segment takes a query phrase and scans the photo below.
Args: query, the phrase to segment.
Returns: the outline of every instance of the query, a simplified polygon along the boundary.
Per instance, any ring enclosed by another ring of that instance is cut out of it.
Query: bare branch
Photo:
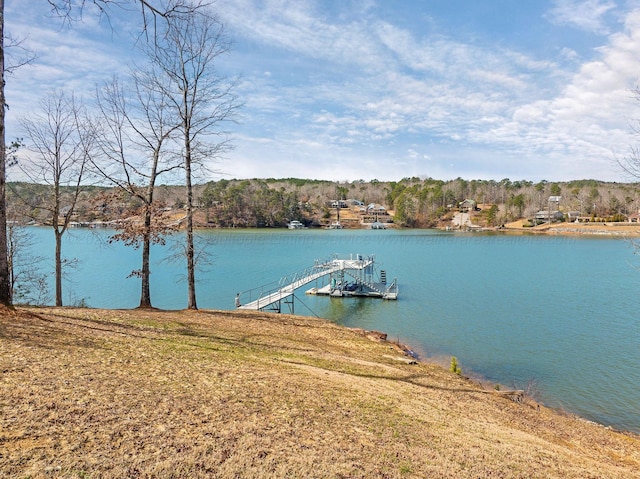
[[[140,9],[140,15],[142,19],[142,32],[146,33],[153,24],[154,37],[157,30],[157,19],[161,18],[167,20],[177,17],[191,15],[198,11],[211,5],[214,1],[194,0],[82,0],[78,1],[72,0],[47,0],[51,8],[52,15],[60,18],[66,23],[81,21],[85,9],[90,5],[97,9],[100,17],[109,20],[110,14],[113,7],[125,10]]]
[[[36,58],[35,54],[24,46],[24,39],[16,39],[7,34],[4,39],[5,57],[5,66],[4,70],[6,74],[12,74],[19,68],[33,62]]]
[[[629,146],[629,152],[625,157],[616,159],[618,164],[624,172],[631,178],[636,180],[640,179],[640,146],[638,144]],[[636,135],[640,135],[640,119],[634,119],[630,126],[631,131]],[[640,87],[636,87],[632,92],[635,100],[640,102]]]

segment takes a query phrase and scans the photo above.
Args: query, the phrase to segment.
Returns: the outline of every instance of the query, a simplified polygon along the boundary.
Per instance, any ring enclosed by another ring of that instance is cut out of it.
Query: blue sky
[[[215,7],[235,45],[219,67],[230,76],[241,75],[237,92],[244,105],[237,125],[233,127],[235,149],[215,168],[223,173],[211,179],[291,177],[337,180],[395,180],[411,176],[445,179],[518,179],[558,181],[587,178],[628,182],[617,163],[638,140],[630,126],[640,119],[640,104],[631,91],[640,84],[640,0],[534,0],[525,2],[510,0],[217,0]],[[8,140],[19,135],[16,118],[36,109],[39,97],[54,88],[72,90],[89,100],[95,84],[125,72],[133,60],[132,35],[136,31],[135,14],[113,11],[110,25],[87,12],[82,23],[64,29],[59,20],[49,18],[46,0],[6,1],[6,28],[37,54],[36,61],[7,78]]]

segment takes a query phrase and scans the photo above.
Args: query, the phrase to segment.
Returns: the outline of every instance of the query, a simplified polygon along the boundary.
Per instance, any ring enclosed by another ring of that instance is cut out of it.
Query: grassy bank
[[[324,478],[522,477],[595,478],[638,477],[640,468],[640,438],[556,413],[529,401],[514,402],[432,364],[407,364],[400,349],[387,342],[313,318],[245,312],[206,312],[119,311],[49,308],[2,312],[0,324],[0,476],[22,478],[220,477],[257,478],[285,477]]]

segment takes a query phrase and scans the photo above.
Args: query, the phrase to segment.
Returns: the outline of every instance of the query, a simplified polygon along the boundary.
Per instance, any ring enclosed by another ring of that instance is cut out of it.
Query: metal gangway
[[[372,266],[374,262],[374,256],[365,257],[362,255],[351,255],[350,259],[339,259],[336,254],[332,259],[327,261],[316,260],[314,266],[303,271],[295,274],[291,278],[287,277],[281,279],[280,283],[285,285],[269,289],[263,287],[241,293],[236,299],[236,305],[238,309],[251,310],[261,310],[269,308],[280,312],[282,302],[293,305],[293,299],[294,291],[301,287],[327,275],[333,274],[345,270],[363,270]],[[249,295],[249,302],[241,305],[242,297]],[[257,299],[250,299],[257,293]],[[291,306],[291,311],[293,314],[293,309]]]

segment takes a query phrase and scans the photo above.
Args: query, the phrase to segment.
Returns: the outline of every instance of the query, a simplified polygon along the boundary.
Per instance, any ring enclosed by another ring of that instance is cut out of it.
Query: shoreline
[[[448,224],[427,228],[420,228],[402,227],[392,223],[387,225],[387,230],[432,230],[455,233],[463,232],[468,233],[502,233],[506,234],[535,235],[602,236],[640,237],[640,223],[614,222],[563,223],[543,224],[534,227],[524,226],[525,221],[520,220],[497,227],[487,227],[472,225],[461,227]],[[211,226],[204,223],[196,223],[194,229],[200,231],[263,230],[288,231],[287,227],[244,227],[240,228]],[[114,224],[101,223],[97,226],[85,227],[79,227],[72,225],[72,229],[116,229]],[[346,226],[342,230],[351,231],[369,230],[369,227],[353,227]],[[325,226],[307,229],[311,230],[327,230]],[[28,226],[49,228],[43,224],[33,224]]]
[[[576,418],[582,421],[613,431],[640,439],[640,431],[619,428],[590,419],[573,412],[549,405],[529,393],[528,388],[522,389],[513,389],[503,384],[488,380],[482,375],[471,370],[456,374],[462,379],[481,388],[484,392],[505,395],[513,394],[522,398],[517,401],[529,403],[538,408],[543,407],[550,410],[559,415]],[[401,342],[399,338],[389,340],[388,333],[376,330],[369,330],[362,328],[345,326],[325,318],[315,318],[334,326],[360,335],[373,342],[389,345],[391,349],[403,355],[402,358],[387,356],[397,361],[409,365],[418,363],[441,368],[443,371],[454,374],[447,363],[456,355],[446,355],[430,356],[418,353],[407,342]],[[194,311],[184,309],[174,310],[154,308],[148,309],[135,308],[127,309],[116,309],[44,306],[40,307],[32,306],[18,306],[8,315],[15,314],[19,311],[56,310],[56,309],[65,310],[72,309],[82,311],[95,312],[104,311],[112,313],[124,313],[132,314],[149,312],[163,314],[187,314],[194,313],[236,315],[238,310],[199,309]],[[310,317],[275,313],[260,312],[257,314],[298,317],[305,320]],[[237,318],[244,318],[245,314],[240,314]],[[0,314],[7,314],[5,309]],[[252,310],[249,314],[255,314]]]
[[[527,402],[538,408],[544,407],[560,415],[572,417],[596,426],[640,439],[640,431],[622,429],[587,418],[570,411],[548,405],[533,395],[526,389],[517,389],[509,388],[505,385],[488,380],[481,375],[472,371],[464,373],[461,371],[458,376],[480,387],[488,393],[493,393],[505,396],[514,395],[511,399],[517,402]],[[414,351],[408,344],[400,342],[399,339],[393,340],[388,340],[388,334],[380,331],[349,327],[333,323],[339,326],[363,335],[372,341],[383,342],[391,345],[406,356],[406,364],[421,363],[441,367],[444,371],[452,372],[447,365],[447,357],[449,361],[455,355],[445,355],[434,357],[422,356]]]

